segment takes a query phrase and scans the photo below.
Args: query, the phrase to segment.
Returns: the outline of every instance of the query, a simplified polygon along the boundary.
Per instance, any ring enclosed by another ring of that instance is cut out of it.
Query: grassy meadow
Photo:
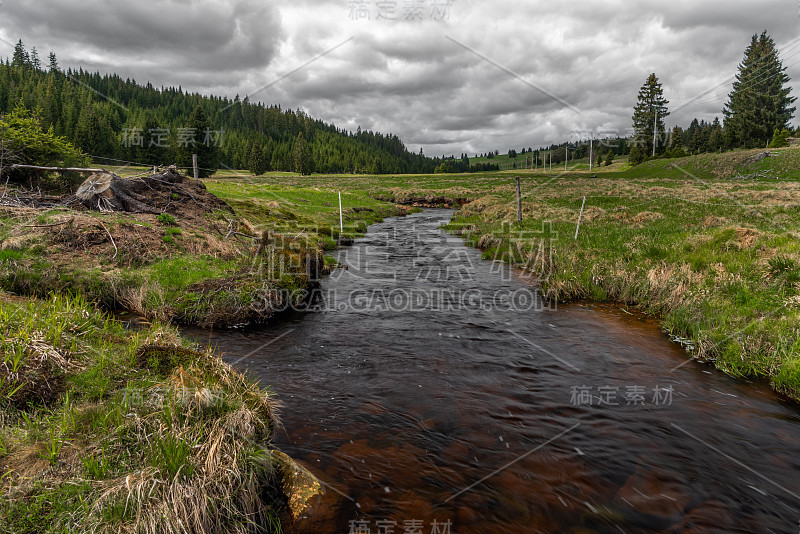
[[[451,206],[457,210],[447,229],[483,251],[485,259],[511,262],[538,275],[543,294],[552,301],[583,299],[619,302],[659,317],[665,331],[697,357],[732,375],[768,380],[777,391],[800,400],[800,149],[788,147],[759,160],[760,151],[743,151],[648,162],[630,169],[624,161],[589,172],[510,171],[474,174],[301,176],[287,173],[218,172],[204,186],[232,208],[177,216],[85,212],[66,209],[1,208],[0,213],[0,289],[0,402],[4,407],[0,421],[0,532],[108,531],[113,532],[165,532],[165,525],[180,524],[195,532],[245,532],[257,522],[278,533],[287,508],[286,470],[300,472],[291,460],[269,446],[276,425],[275,400],[211,354],[186,342],[168,322],[225,326],[269,317],[251,314],[253,302],[286,289],[300,292],[332,266],[321,254],[365,232],[369,223],[422,206]],[[127,330],[106,311],[123,307],[153,320],[142,330]],[[517,222],[514,176],[521,176],[523,221]],[[339,232],[339,191],[342,195],[344,233]],[[135,175],[144,169],[117,168],[121,175]],[[577,239],[575,233],[584,196],[585,203]],[[300,485],[314,488],[313,476]]]
[[[547,172],[519,171],[449,175],[359,176],[270,176],[251,178],[249,184],[274,194],[285,189],[336,191],[405,204],[450,205],[459,208],[448,230],[463,236],[470,245],[482,248],[486,258],[512,262],[537,273],[545,296],[554,301],[585,299],[620,302],[660,317],[664,330],[684,345],[699,359],[713,362],[719,369],[736,376],[766,378],[780,392],[800,400],[800,192],[800,148],[772,149],[771,156],[757,161],[758,150],[651,161],[630,169],[624,161],[598,168],[594,179],[588,172]],[[514,177],[522,176],[524,221],[517,224]],[[584,195],[586,203],[577,240],[574,236]],[[219,175],[209,186],[213,191],[219,183],[236,180]]]
[[[256,187],[248,184],[248,174],[237,173],[229,178],[206,181],[208,190],[226,202],[231,209],[199,210],[160,215],[89,212],[60,207],[52,210],[0,207],[0,289],[24,295],[45,295],[52,292],[81,294],[108,309],[126,309],[151,319],[212,327],[224,327],[264,321],[287,306],[299,304],[306,290],[331,268],[321,253],[364,233],[367,225],[405,210],[361,193],[346,192],[343,196],[343,234],[340,230],[337,193],[306,188]],[[125,177],[141,173],[143,168],[110,168]],[[193,208],[193,196],[173,200]]]

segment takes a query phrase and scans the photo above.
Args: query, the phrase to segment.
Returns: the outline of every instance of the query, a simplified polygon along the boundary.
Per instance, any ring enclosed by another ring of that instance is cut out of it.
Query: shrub
[[[52,128],[45,130],[38,115],[28,110],[21,104],[0,120],[0,146],[11,152],[17,163],[28,165],[68,167],[87,167],[91,159],[63,137],[56,136]],[[83,177],[68,175],[58,178],[46,177],[41,180],[37,178],[37,171],[25,169],[16,169],[7,173],[11,181],[18,183],[37,179],[38,185],[53,188],[63,189]]]
[[[645,151],[641,147],[635,146],[631,148],[629,156],[629,163],[633,166],[638,165],[644,162],[646,157]]]
[[[175,217],[166,213],[162,213],[157,216],[157,220],[162,224],[170,226],[175,226],[177,223]]]
[[[772,139],[769,145],[769,148],[776,148],[785,147],[789,146],[788,139],[790,136],[790,132],[785,129],[781,130],[775,129]]]

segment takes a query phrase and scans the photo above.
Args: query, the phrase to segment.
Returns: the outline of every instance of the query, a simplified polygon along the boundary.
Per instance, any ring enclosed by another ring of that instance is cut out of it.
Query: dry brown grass
[[[280,493],[280,477],[270,449],[264,448],[277,425],[277,402],[211,353],[189,351],[180,347],[146,345],[137,355],[140,364],[146,366],[150,356],[172,352],[181,354],[185,363],[174,366],[166,379],[147,391],[145,405],[129,413],[123,429],[128,441],[134,437],[141,447],[139,467],[117,477],[93,482],[93,493],[96,497],[85,515],[77,518],[84,532],[145,533],[149,534],[180,533],[240,533],[253,532],[266,522],[270,512],[275,513],[275,503],[266,500],[271,490],[273,495]],[[157,465],[146,465],[147,452],[167,438],[194,445],[189,456],[190,472],[183,468],[173,475]],[[109,520],[107,509],[122,506],[129,521]],[[73,479],[81,471],[79,460],[70,474]],[[89,445],[83,454],[99,451],[99,446]],[[171,406],[170,411],[164,412],[164,406]],[[219,413],[221,404],[228,407]]]
[[[21,366],[14,370],[6,352],[0,351],[0,393],[9,396],[13,403],[19,406],[25,406],[28,402],[48,403],[63,391],[66,374],[74,372],[81,368],[81,362],[49,343],[41,332],[33,332],[31,337],[26,339],[4,338],[4,344],[12,350],[25,351]]]
[[[759,229],[738,227],[735,229],[737,246],[741,249],[752,248],[764,234]]]

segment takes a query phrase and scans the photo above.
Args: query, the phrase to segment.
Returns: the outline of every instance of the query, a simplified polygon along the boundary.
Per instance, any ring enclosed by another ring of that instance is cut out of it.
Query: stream
[[[656,321],[616,306],[581,303],[547,307],[535,291],[535,279],[502,263],[481,260],[481,253],[439,229],[453,215],[451,210],[431,209],[371,226],[366,236],[332,254],[345,266],[322,280],[322,299],[318,310],[297,314],[267,327],[221,332],[187,331],[190,335],[217,348],[229,362],[271,388],[283,405],[274,445],[305,464],[328,487],[325,496],[310,515],[285,528],[289,532],[424,534],[531,532],[604,533],[694,532],[799,533],[800,525],[800,409],[772,392],[765,384],[731,378],[709,366],[689,360],[687,353],[661,332]]]

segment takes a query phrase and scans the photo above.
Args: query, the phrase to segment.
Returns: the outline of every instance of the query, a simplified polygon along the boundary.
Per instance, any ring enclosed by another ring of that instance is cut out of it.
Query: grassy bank
[[[770,156],[759,160],[760,151],[742,151],[649,162],[631,169],[624,166],[596,169],[596,179],[588,173],[501,172],[466,175],[264,177],[256,180],[266,184],[308,188],[337,188],[390,201],[461,207],[448,228],[484,250],[485,258],[515,262],[539,274],[546,297],[560,302],[577,299],[614,300],[660,316],[664,330],[686,345],[697,358],[710,361],[730,375],[767,378],[776,390],[800,400],[800,240],[800,156],[800,148],[772,150]],[[516,175],[522,176],[524,222],[517,224],[514,179]],[[574,236],[583,197],[587,198],[577,241]]]
[[[209,180],[208,189],[193,182],[181,185],[181,192],[165,199],[152,199],[164,213],[105,213],[60,207],[37,209],[7,202],[17,192],[9,190],[5,206],[0,206],[0,288],[19,294],[38,295],[66,293],[81,294],[108,309],[123,308],[152,319],[215,327],[262,322],[286,308],[300,303],[328,268],[321,253],[364,233],[367,225],[403,210],[365,195],[349,193],[344,194],[344,233],[340,236],[338,198],[335,192],[248,184],[246,175]],[[137,173],[137,169],[115,169],[122,175]]]
[[[779,391],[800,400],[800,182],[800,149],[782,149],[759,160],[759,150],[652,162],[630,169],[621,164],[589,173],[498,172],[467,175],[379,176],[322,176],[221,174],[206,182],[207,191],[225,202],[212,209],[194,210],[200,196],[170,199],[176,204],[162,215],[85,212],[62,208],[3,207],[0,213],[0,286],[42,299],[34,300],[0,294],[0,405],[0,457],[1,467],[0,532],[108,531],[113,532],[159,532],[168,530],[238,532],[259,524],[277,531],[281,513],[305,499],[284,484],[301,471],[268,443],[276,423],[274,400],[211,354],[191,346],[171,327],[155,325],[145,330],[129,332],[95,308],[120,306],[152,318],[214,326],[267,319],[287,299],[298,298],[329,267],[320,253],[365,232],[367,224],[405,211],[394,204],[458,207],[449,229],[484,251],[484,257],[516,263],[538,274],[543,291],[550,300],[592,299],[618,301],[660,316],[664,329],[690,348],[694,355],[733,375],[766,378]],[[517,224],[514,178],[522,176],[524,221]],[[338,191],[342,191],[345,233],[339,233]],[[587,197],[577,240],[575,233],[583,197]],[[314,489],[310,477],[296,485]]]
[[[320,487],[316,479],[284,454],[269,447],[276,420],[274,399],[214,356],[184,341],[168,321],[219,327],[264,320],[302,299],[329,268],[321,253],[362,234],[370,223],[409,211],[358,192],[343,193],[342,233],[336,191],[252,183],[246,175],[221,176],[205,185],[181,183],[182,193],[148,201],[167,201],[162,214],[101,213],[56,205],[36,208],[9,201],[25,192],[8,191],[0,208],[0,287],[25,297],[0,292],[0,404],[3,410],[0,419],[0,532],[221,532],[280,531],[281,520],[297,516]],[[98,309],[124,308],[154,320],[152,328],[129,332]],[[136,174],[137,169],[117,170],[122,174]]]
[[[2,474],[0,505],[0,531],[17,533],[64,532],[243,532],[256,530],[253,525],[280,527],[279,516],[286,504],[281,484],[283,459],[270,448],[270,437],[276,422],[273,398],[206,351],[199,351],[180,338],[173,328],[157,325],[133,333],[78,298],[55,296],[38,302],[0,294],[0,403],[3,407],[0,423],[0,462]]]

